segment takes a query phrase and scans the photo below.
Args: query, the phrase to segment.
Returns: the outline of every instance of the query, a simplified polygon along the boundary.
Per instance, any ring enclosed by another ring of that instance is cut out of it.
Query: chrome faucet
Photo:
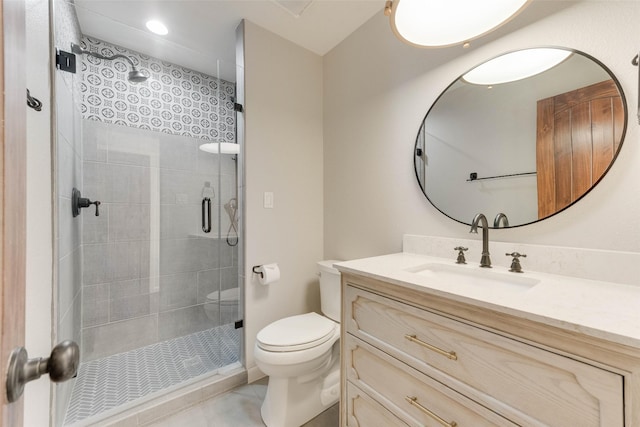
[[[504,227],[510,227],[509,222],[507,216],[503,213],[498,213],[495,218],[494,220],[493,227],[496,228],[500,228],[500,222],[502,221]]]
[[[481,222],[482,230],[482,234],[483,246],[481,259],[480,263],[480,267],[491,268],[491,262],[489,250],[489,240],[488,233],[489,229],[488,222],[484,214],[478,212],[474,217],[472,221],[470,232],[477,234],[478,223]]]

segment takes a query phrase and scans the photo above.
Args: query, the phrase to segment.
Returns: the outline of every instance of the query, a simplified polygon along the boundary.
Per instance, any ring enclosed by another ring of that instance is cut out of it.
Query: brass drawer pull
[[[448,422],[430,410],[421,405],[417,400],[417,397],[413,396],[406,396],[405,399],[412,405],[416,407],[421,411],[445,427],[456,427],[458,424],[454,421]]]
[[[446,351],[430,344],[418,339],[414,333],[413,335],[405,334],[405,338],[409,340],[427,348],[452,360],[457,360],[457,354],[453,351]]]

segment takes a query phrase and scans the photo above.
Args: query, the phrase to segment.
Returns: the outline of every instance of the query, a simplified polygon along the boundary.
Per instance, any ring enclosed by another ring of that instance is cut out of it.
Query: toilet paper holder
[[[261,265],[256,265],[258,266],[253,266],[252,269],[253,273],[258,274],[259,274],[261,278],[264,278],[264,274],[263,271],[258,271],[256,270],[262,267]]]
[[[280,278],[280,271],[279,267],[277,263],[273,263],[269,264],[266,264],[254,266],[252,268],[253,273],[259,275],[258,282],[262,285],[266,285],[277,282]]]

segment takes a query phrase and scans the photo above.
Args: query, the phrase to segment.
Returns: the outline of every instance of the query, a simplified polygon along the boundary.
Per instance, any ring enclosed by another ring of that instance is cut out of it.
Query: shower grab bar
[[[204,233],[209,233],[211,230],[211,200],[208,196],[202,199],[202,229]],[[207,213],[207,217],[205,220],[205,210]]]

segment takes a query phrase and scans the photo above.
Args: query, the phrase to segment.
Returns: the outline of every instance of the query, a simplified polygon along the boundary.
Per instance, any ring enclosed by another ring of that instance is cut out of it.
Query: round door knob
[[[54,347],[47,361],[47,371],[52,382],[63,382],[74,377],[77,373],[79,362],[79,346],[73,341],[67,340],[60,343]]]
[[[29,359],[25,347],[18,347],[11,351],[7,373],[6,386],[7,399],[10,404],[19,399],[24,390],[24,386],[30,381],[40,378],[43,374],[48,373],[52,381],[57,382],[63,382],[76,376],[79,363],[79,347],[75,342],[67,340],[60,343],[53,348],[50,357],[46,358],[35,358]]]

